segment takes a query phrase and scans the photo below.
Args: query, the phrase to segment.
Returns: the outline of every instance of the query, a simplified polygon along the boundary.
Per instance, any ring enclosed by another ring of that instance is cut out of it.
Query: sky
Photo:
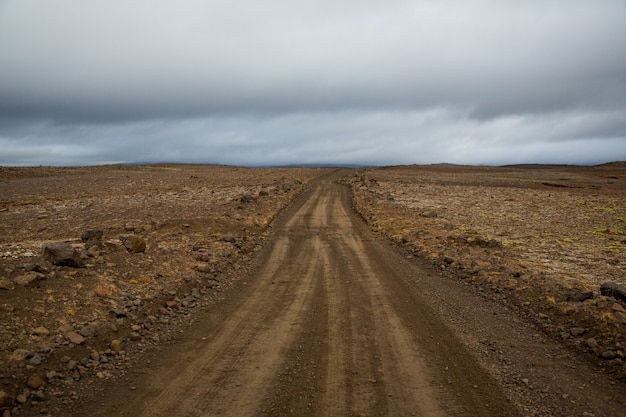
[[[382,165],[448,163],[487,165],[526,163],[595,164],[626,159],[626,0],[219,0],[0,0],[0,166],[69,165],[151,162],[215,163],[241,165],[328,164]]]

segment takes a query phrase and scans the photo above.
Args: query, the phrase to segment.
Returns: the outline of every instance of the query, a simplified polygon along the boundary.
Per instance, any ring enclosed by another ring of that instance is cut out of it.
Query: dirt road
[[[258,265],[242,284],[237,296],[203,318],[193,331],[194,340],[184,342],[157,365],[153,363],[145,375],[132,383],[132,390],[85,410],[89,415],[110,416],[257,416],[264,415],[327,416],[513,416],[521,414],[495,379],[479,365],[479,361],[432,307],[433,294],[424,295],[413,278],[423,272],[375,239],[350,209],[347,189],[327,179],[320,181],[284,215],[275,228],[271,241],[258,256]],[[525,344],[509,340],[511,347]],[[576,375],[580,368],[562,376]],[[560,400],[571,403],[564,394]],[[467,329],[473,325],[468,317]],[[548,390],[540,394],[549,398]],[[586,392],[584,384],[578,392]],[[544,355],[538,347],[537,355]]]

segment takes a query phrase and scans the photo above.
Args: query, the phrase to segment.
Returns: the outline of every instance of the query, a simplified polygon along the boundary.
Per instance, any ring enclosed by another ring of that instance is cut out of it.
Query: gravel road
[[[278,221],[268,243],[257,256],[255,267],[242,279],[237,291],[216,309],[198,313],[197,325],[175,346],[168,348],[137,377],[118,382],[116,389],[102,392],[107,401],[95,401],[75,415],[120,416],[371,416],[419,416],[618,415],[623,411],[624,385],[604,378],[590,365],[571,356],[561,345],[543,337],[533,328],[502,307],[488,303],[458,283],[441,276],[419,262],[409,261],[373,235],[351,209],[348,188],[335,183],[339,173],[319,179]]]

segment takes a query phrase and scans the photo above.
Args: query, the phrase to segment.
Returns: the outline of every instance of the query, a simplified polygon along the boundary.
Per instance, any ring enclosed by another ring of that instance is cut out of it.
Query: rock
[[[38,328],[33,329],[31,333],[40,336],[46,336],[50,333],[48,329],[42,326],[36,327]]]
[[[127,236],[123,236],[119,238],[128,251],[132,253],[140,253],[145,252],[146,248],[146,241],[142,238],[138,236],[134,235]]]
[[[619,311],[617,311],[613,313],[613,315],[617,321],[621,322],[622,323],[626,323],[626,313],[623,313]]]
[[[78,333],[72,331],[65,334],[66,339],[71,343],[76,344],[74,345],[79,345],[85,342],[85,337],[84,337]]]
[[[583,328],[577,327],[573,327],[575,328],[571,328],[570,331],[571,335],[575,337],[583,335],[587,330]]]
[[[626,301],[626,290],[617,284],[612,282],[606,282],[601,285],[600,289],[601,295],[612,297],[618,300]]]
[[[110,315],[119,318],[126,317],[127,314],[125,310],[119,309],[112,309],[108,311]]]
[[[8,278],[4,277],[3,277],[1,278],[0,279],[0,289],[5,290],[12,290],[14,289],[14,285]]]
[[[567,299],[568,301],[579,302],[583,302],[590,299],[593,299],[594,295],[593,291],[577,291],[575,290],[567,295]]]
[[[15,349],[12,353],[10,357],[10,360],[17,361],[21,361],[25,359],[31,353],[27,350],[23,349]]]
[[[96,334],[98,330],[98,327],[94,325],[87,325],[85,326],[79,330],[79,334],[86,338],[90,338],[95,337]]]
[[[82,267],[82,261],[77,250],[67,243],[59,242],[61,243],[55,243],[47,244],[44,248],[44,253],[43,255],[45,259],[54,265],[63,266]]]
[[[433,210],[430,210],[428,211],[423,212],[419,215],[422,217],[429,218],[433,218],[437,217],[437,212]]]
[[[32,401],[35,402],[42,402],[47,400],[48,398],[44,392],[40,391],[36,391],[31,394]]]
[[[100,355],[98,351],[94,350],[93,350],[90,355],[90,358],[95,361],[100,361]]]
[[[611,308],[614,312],[617,312],[626,313],[626,309],[620,304],[618,303],[614,303]]]
[[[240,201],[244,203],[251,203],[255,201],[256,201],[257,197],[249,193],[243,193],[240,198]]]
[[[103,231],[99,229],[85,229],[81,234],[81,240],[84,242],[88,242],[92,240],[101,240],[101,239],[103,235]]]
[[[20,404],[25,404],[28,400],[27,396],[23,393],[16,396],[16,401]]]
[[[233,235],[229,233],[223,235],[222,240],[226,242],[233,242],[235,239]]]
[[[44,279],[45,275],[41,273],[37,272],[27,272],[26,274],[20,275],[14,278],[14,284],[24,287],[36,287],[40,281]]]
[[[600,356],[603,359],[612,360],[610,359],[615,359],[617,355],[615,354],[617,353],[611,350],[606,350],[601,353]]]
[[[207,263],[200,263],[196,265],[196,269],[200,272],[204,272],[206,273],[211,272],[211,265]]]
[[[10,400],[9,394],[4,391],[0,390],[0,407],[4,406],[5,404],[9,402],[9,398]]]
[[[27,385],[31,388],[37,390],[41,388],[45,383],[44,379],[39,375],[38,374],[34,374],[29,377],[27,381]]]
[[[115,339],[111,341],[110,346],[111,350],[112,350],[119,353],[120,351],[124,350],[123,342],[122,341],[118,339]]]

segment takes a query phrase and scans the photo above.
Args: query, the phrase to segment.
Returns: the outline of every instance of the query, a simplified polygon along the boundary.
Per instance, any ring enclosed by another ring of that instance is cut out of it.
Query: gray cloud
[[[622,1],[494,1],[348,1],[312,0],[147,2],[61,0],[54,2],[8,0],[0,5],[0,164],[95,163],[136,160],[166,160],[255,164],[304,162],[385,163],[439,162],[491,163],[538,160],[566,162],[594,162],[626,155],[626,54],[622,53],[626,30],[626,4]]]

